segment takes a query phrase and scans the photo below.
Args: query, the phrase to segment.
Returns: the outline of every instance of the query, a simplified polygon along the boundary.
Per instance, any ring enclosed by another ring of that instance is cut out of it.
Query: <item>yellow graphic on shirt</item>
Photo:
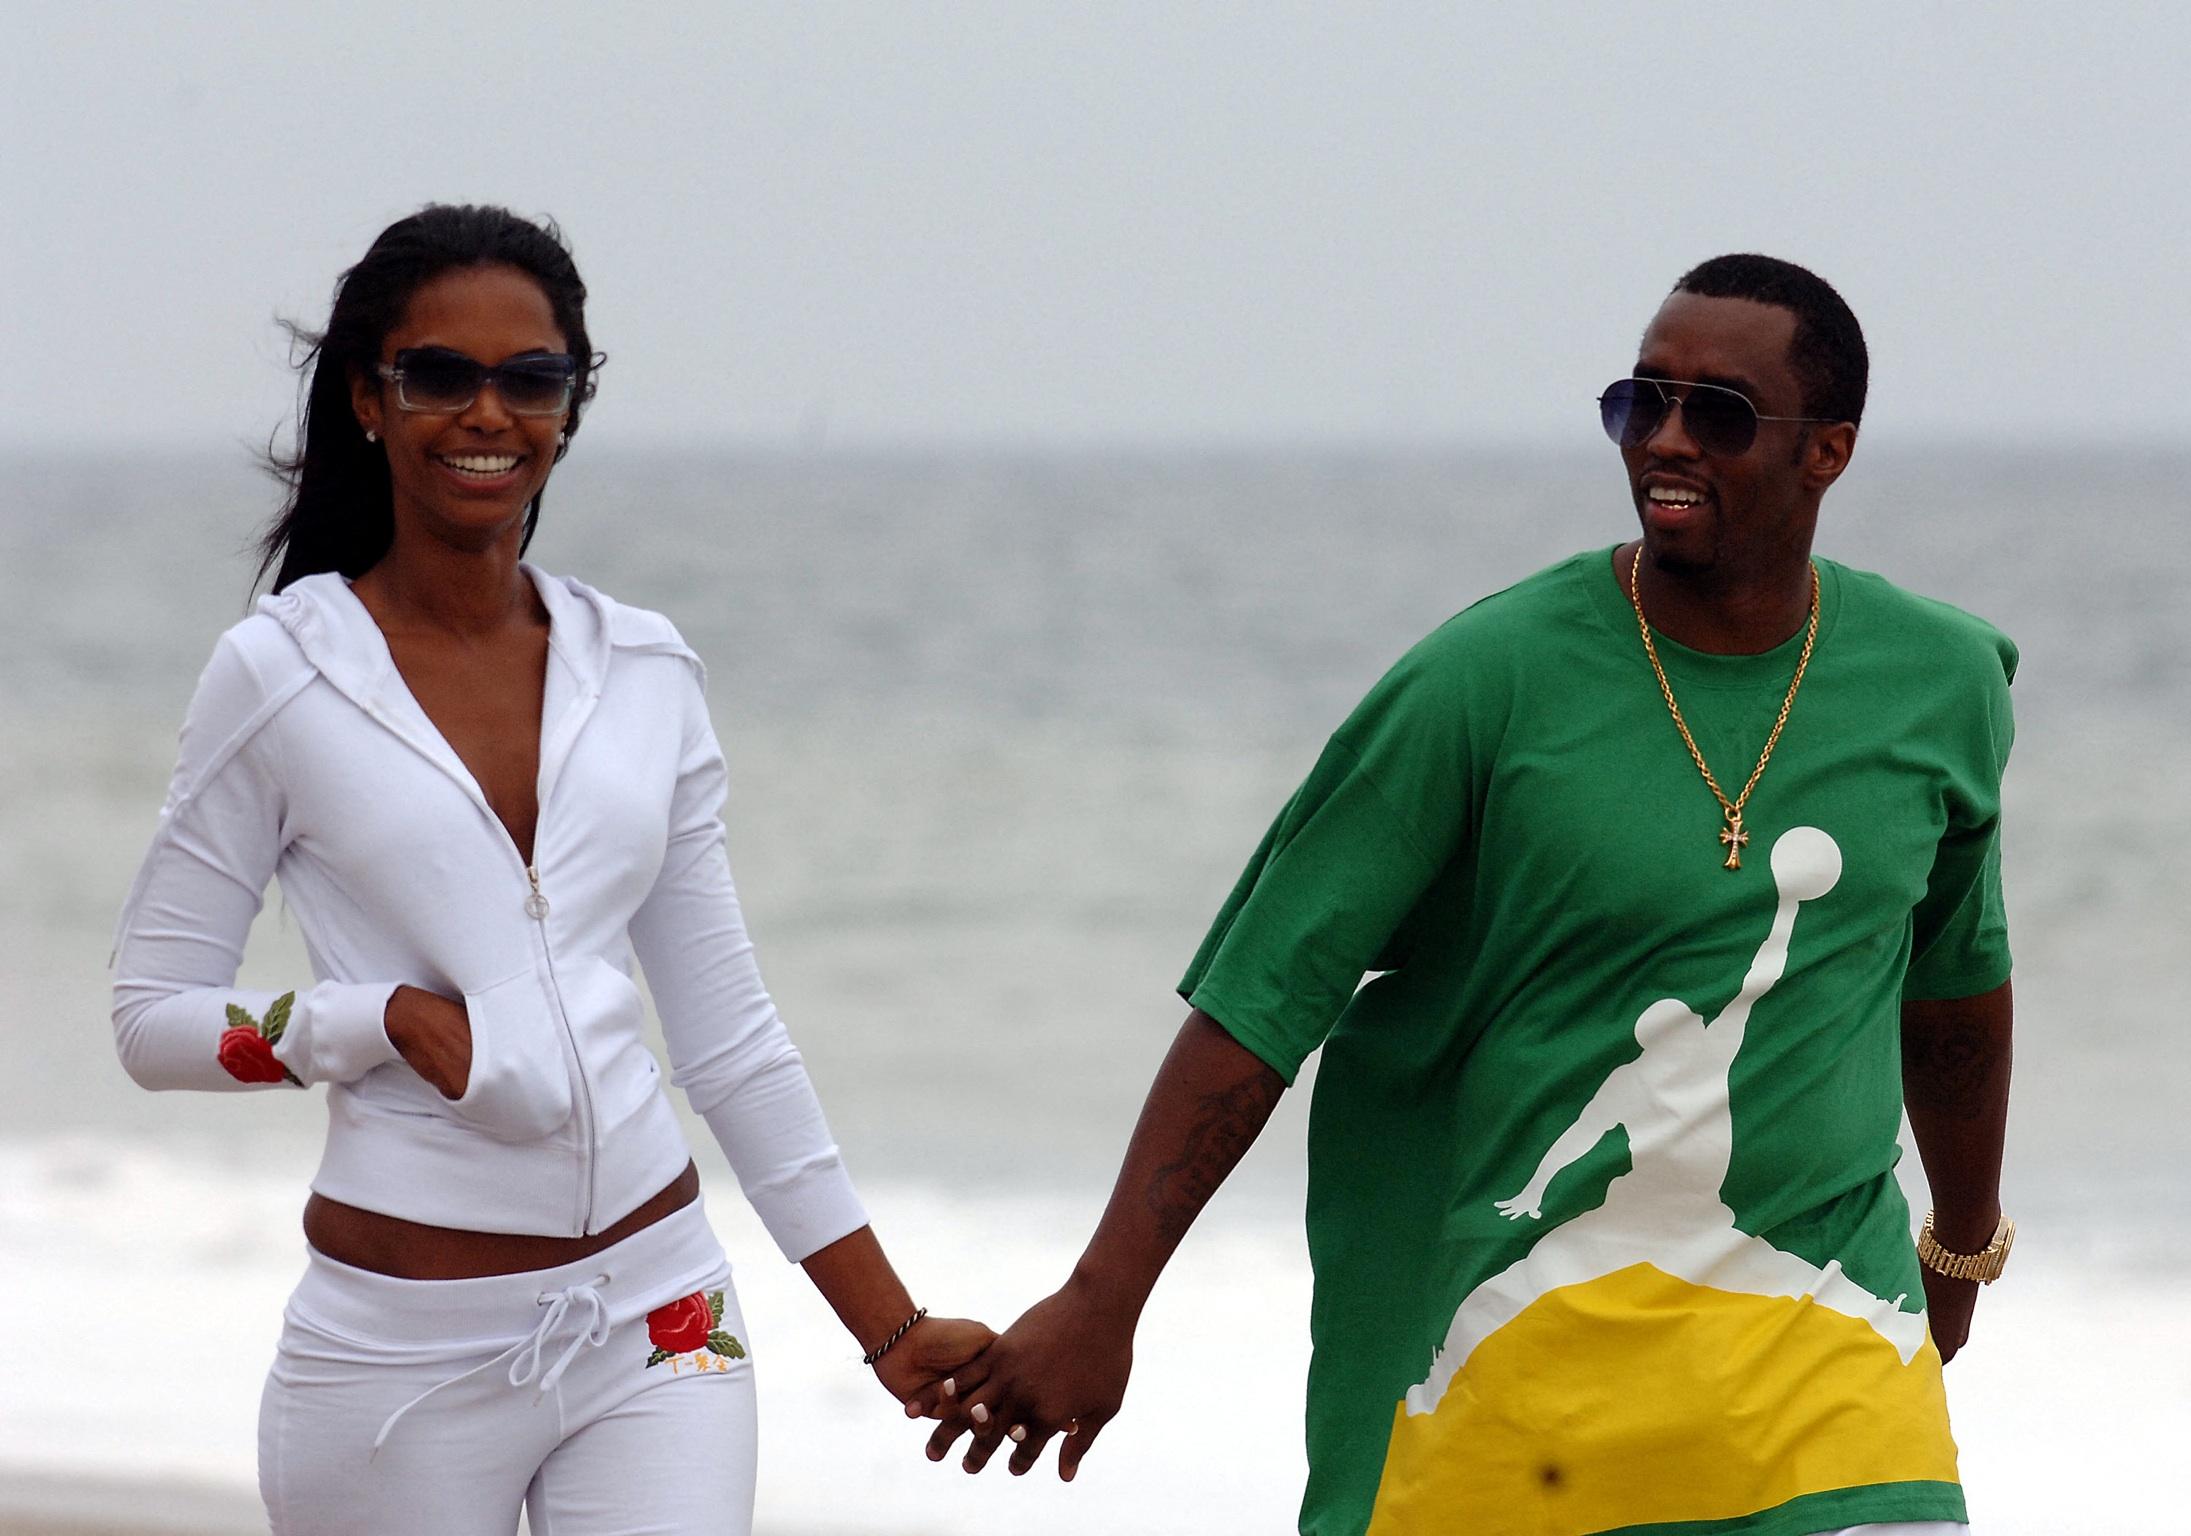
[[[1782,834],[1770,853],[1778,899],[1774,919],[1735,998],[1709,1024],[1678,999],[1657,1000],[1636,1021],[1640,1056],[1615,1070],[1548,1150],[1523,1190],[1496,1205],[1509,1220],[1538,1220],[1550,1180],[1617,1126],[1626,1128],[1632,1168],[1609,1183],[1602,1205],[1552,1229],[1517,1261],[1464,1296],[1427,1374],[1397,1405],[1370,1536],[1432,1531],[1566,1536],[1664,1520],[1705,1520],[1753,1513],[1805,1493],[1865,1484],[1955,1477],[1938,1364],[1921,1316],[1863,1290],[1831,1259],[1822,1269],[1740,1230],[1720,1196],[1733,1151],[1728,1079],[1754,1007],[1784,975],[1798,909],[1839,882],[1841,850],[1823,830],[1801,826]]]
[[[1412,1415],[1398,1404],[1368,1536],[1576,1536],[1662,1521],[1707,1521],[1770,1509],[1800,1495],[1871,1484],[1957,1478],[1938,1356],[1929,1340],[1907,1365],[1863,1323],[1807,1300],[1746,1295],[1696,1286],[1645,1263],[1542,1297],[1476,1349],[1434,1414]]]

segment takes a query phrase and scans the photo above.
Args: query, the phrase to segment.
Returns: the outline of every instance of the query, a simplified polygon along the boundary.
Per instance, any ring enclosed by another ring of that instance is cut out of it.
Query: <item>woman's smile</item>
[[[482,378],[468,403],[452,410],[420,409],[405,393],[420,381],[400,378],[399,354],[418,352],[469,359],[490,369],[511,359],[563,353],[569,348],[545,291],[535,278],[512,265],[486,264],[450,269],[423,283],[412,294],[401,319],[382,340],[381,365],[399,376],[359,377],[354,384],[354,404],[362,424],[381,435],[388,460],[394,517],[466,548],[516,534],[554,464],[566,417],[512,412],[493,377]]]

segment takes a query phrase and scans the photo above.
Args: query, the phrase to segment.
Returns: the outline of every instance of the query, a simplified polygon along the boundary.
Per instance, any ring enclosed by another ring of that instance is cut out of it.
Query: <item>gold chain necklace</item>
[[[1739,795],[1730,801],[1710,769],[1682,715],[1661,662],[1640,602],[1640,569],[1643,547],[1639,540],[1631,568],[1628,594],[1635,612],[1642,641],[1668,709],[1691,758],[1722,809],[1725,824],[1718,834],[1718,841],[1729,849],[1723,868],[1737,871],[1741,866],[1741,850],[1749,841],[1742,814],[1772,755],[1785,726],[1815,646],[1820,612],[1820,581],[1815,563],[1811,563],[1811,593],[1807,631],[1793,678],[1756,765]]]

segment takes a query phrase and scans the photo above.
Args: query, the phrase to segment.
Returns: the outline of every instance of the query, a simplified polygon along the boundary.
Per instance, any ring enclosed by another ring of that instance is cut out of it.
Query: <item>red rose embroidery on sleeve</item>
[[[285,1080],[286,1071],[274,1054],[273,1044],[252,1027],[232,1027],[222,1033],[217,1044],[217,1059],[220,1066],[238,1080],[247,1083],[278,1083]]]
[[[229,1026],[216,1041],[216,1062],[231,1075],[244,1083],[274,1084],[285,1081],[302,1087],[302,1081],[275,1056],[274,1047],[283,1038],[293,1010],[296,994],[292,991],[272,1000],[262,1022],[237,1003],[227,1003],[225,1010]]]
[[[653,1311],[647,1317],[649,1339],[657,1349],[672,1354],[680,1354],[706,1349],[713,1324],[713,1315],[705,1295],[695,1293]]]

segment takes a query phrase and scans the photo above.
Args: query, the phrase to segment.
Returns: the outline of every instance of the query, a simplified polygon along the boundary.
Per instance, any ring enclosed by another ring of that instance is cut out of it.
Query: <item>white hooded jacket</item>
[[[410,1220],[477,1231],[577,1236],[600,1232],[672,1180],[690,1156],[659,1083],[631,970],[635,954],[652,988],[675,1081],[720,1140],[749,1198],[786,1256],[798,1260],[867,1223],[799,1059],[762,983],[739,911],[719,817],[727,776],[703,698],[703,669],[668,620],[526,567],[551,616],[533,865],[529,868],[464,765],[408,692],[376,623],[339,574],[302,578],[221,636],[191,704],[160,825],[119,920],[113,1019],[122,1063],[147,1088],[241,1089],[215,1059],[230,1002],[262,1018],[275,993],[233,987],[243,946],[270,876],[277,874],[319,984],[300,990],[275,1054],[304,1084],[328,1084],[329,1132],[313,1189],[335,1200]],[[450,1101],[403,1062],[384,1032],[386,999],[399,983],[463,998],[471,1022],[473,1063],[464,1095]]]

